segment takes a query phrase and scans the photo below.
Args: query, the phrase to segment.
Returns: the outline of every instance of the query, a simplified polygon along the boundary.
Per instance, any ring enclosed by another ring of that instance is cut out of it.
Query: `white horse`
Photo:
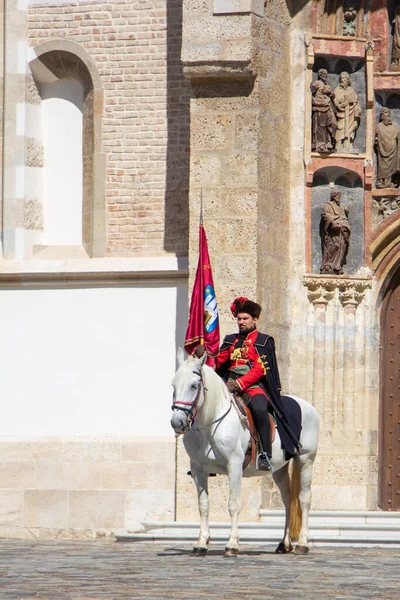
[[[263,476],[266,472],[255,470],[254,465],[249,464],[243,473],[243,463],[250,440],[250,430],[233,405],[231,396],[224,382],[213,369],[205,365],[206,353],[202,358],[190,357],[185,361],[183,349],[178,350],[179,367],[173,381],[174,391],[171,424],[177,435],[184,434],[183,442],[190,459],[191,473],[197,488],[200,523],[200,534],[192,554],[203,555],[207,553],[210,537],[208,517],[209,513],[208,480],[210,473],[227,474],[229,479],[229,498],[228,507],[231,518],[230,536],[224,555],[230,556],[239,554],[238,518],[240,507],[240,493],[242,477]],[[308,554],[308,517],[310,508],[312,471],[318,443],[319,423],[318,413],[313,406],[304,400],[294,397],[300,406],[302,415],[301,446],[300,454],[291,459],[294,463],[291,478],[288,469],[289,461],[285,459],[285,452],[281,447],[281,441],[277,430],[272,449],[273,478],[280,491],[285,509],[285,526],[283,538],[276,549],[276,553],[285,553],[293,550],[297,554]],[[296,543],[294,548],[291,541]]]

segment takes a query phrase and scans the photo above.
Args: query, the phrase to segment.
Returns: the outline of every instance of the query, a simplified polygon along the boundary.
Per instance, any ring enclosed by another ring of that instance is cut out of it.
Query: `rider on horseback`
[[[279,374],[276,362],[274,339],[257,331],[257,322],[262,309],[260,305],[246,298],[240,297],[235,299],[231,306],[231,310],[238,323],[239,332],[226,336],[216,358],[216,372],[226,380],[226,384],[230,392],[242,395],[251,411],[263,450],[258,456],[256,465],[258,470],[272,471],[271,459],[272,453],[271,426],[269,416],[268,405],[272,397],[274,409],[278,403],[277,409],[282,418],[282,406],[280,399],[280,385]],[[196,348],[196,356],[203,356],[205,348],[201,345]]]

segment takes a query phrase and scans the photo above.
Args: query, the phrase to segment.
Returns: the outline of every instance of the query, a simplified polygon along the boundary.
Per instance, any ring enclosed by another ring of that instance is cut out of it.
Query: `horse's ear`
[[[184,350],[180,347],[179,346],[177,353],[177,358],[178,366],[181,367],[185,360],[185,355]]]

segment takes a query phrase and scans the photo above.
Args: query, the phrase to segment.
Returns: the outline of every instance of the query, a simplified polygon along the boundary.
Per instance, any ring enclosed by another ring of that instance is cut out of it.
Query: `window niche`
[[[96,257],[104,256],[105,250],[105,156],[101,152],[101,131],[103,96],[99,78],[93,64],[79,45],[66,41],[64,45],[58,41],[55,48],[51,49],[51,43],[45,43],[36,49],[37,57],[30,64],[41,100],[41,114],[44,154],[43,177],[43,201],[44,223],[42,245],[35,248],[35,258]]]
[[[319,16],[317,28],[317,33],[347,37],[359,37],[365,34],[365,27],[364,23],[365,19],[365,0],[325,0]]]
[[[332,186],[341,192],[341,202],[343,206],[349,208],[349,222],[351,233],[345,273],[352,276],[357,273],[358,269],[364,265],[364,192],[362,182],[357,173],[340,167],[328,167],[316,171],[313,178],[311,206],[311,233],[312,273],[320,273],[322,255],[321,236],[321,215],[324,204],[330,199]]]
[[[338,56],[316,56],[312,71],[312,81],[315,82],[318,78],[318,73],[319,69],[326,69],[327,73],[327,83],[334,92],[339,84],[339,77],[342,72],[346,72],[349,74],[351,86],[355,91],[357,95],[361,111],[361,116],[358,128],[357,128],[353,145],[352,153],[357,154],[366,152],[366,95],[365,72],[365,63],[364,59],[356,58],[346,58]]]

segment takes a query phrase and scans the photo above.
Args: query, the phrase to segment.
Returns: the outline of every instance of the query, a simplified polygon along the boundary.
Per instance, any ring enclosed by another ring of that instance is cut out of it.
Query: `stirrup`
[[[256,468],[257,470],[274,472],[274,468],[269,457],[268,456],[266,452],[263,452],[258,455],[256,463]]]

